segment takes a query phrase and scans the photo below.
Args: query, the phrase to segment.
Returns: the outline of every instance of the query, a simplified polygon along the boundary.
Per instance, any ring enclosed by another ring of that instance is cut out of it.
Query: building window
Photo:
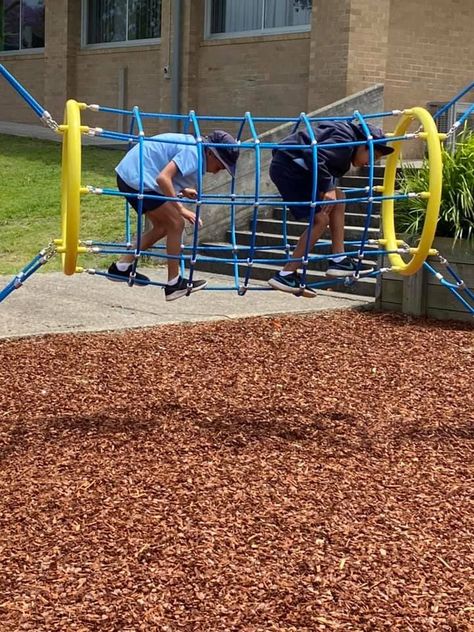
[[[259,34],[267,32],[308,30],[311,20],[312,0],[208,0],[208,31],[209,35],[236,34]]]
[[[16,51],[27,49],[44,48],[44,17],[45,13],[44,0],[0,0],[0,51]]]
[[[143,40],[158,39],[161,35],[161,0],[85,0],[85,28],[86,34],[85,45],[122,43],[127,42],[138,42]]]

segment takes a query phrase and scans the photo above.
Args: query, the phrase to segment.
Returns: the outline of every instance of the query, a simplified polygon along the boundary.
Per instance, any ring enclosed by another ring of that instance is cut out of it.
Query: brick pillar
[[[63,121],[64,106],[67,99],[76,98],[75,87],[76,82],[75,73],[75,57],[80,47],[81,3],[74,0],[52,0],[45,4],[45,66],[44,85],[45,107],[59,123]]]
[[[388,49],[388,37],[391,0],[319,0],[313,4],[313,10],[310,55],[310,69],[308,99],[308,112],[378,83],[384,83]]]
[[[205,2],[202,0],[185,0],[183,11],[182,50],[182,74],[181,105],[182,113],[188,113],[191,109],[198,110],[199,105],[198,101],[199,95],[198,77],[199,67],[199,49],[200,43],[204,36],[204,20]]]
[[[347,94],[359,91],[378,83],[385,83],[388,48],[390,8],[391,0],[351,0],[350,41],[347,71]]]
[[[180,114],[187,114],[191,108],[197,110],[198,86],[199,46],[202,36],[204,9],[204,0],[183,0],[181,18],[180,67]],[[162,86],[160,102],[161,112],[171,112],[172,104],[172,82],[171,78],[175,70],[173,66],[174,52],[174,27],[171,0],[163,0],[162,9],[161,65],[169,69]],[[164,129],[165,124],[161,124],[162,131],[170,131]]]
[[[171,74],[172,70],[171,66],[172,56],[171,52],[172,41],[171,0],[162,0],[161,29],[161,41],[159,57],[160,72],[163,79],[160,84],[160,88],[159,111],[165,113],[171,113]],[[170,132],[170,124],[166,120],[159,123],[159,133]]]
[[[351,0],[318,0],[313,2],[308,91],[308,101],[307,110],[312,111],[346,96],[350,34],[350,16]]]

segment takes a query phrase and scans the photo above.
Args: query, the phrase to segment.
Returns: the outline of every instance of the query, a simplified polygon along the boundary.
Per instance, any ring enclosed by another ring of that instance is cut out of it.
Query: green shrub
[[[440,210],[436,236],[452,238],[454,242],[459,239],[474,239],[474,133],[465,130],[459,137],[454,154],[442,149],[443,167],[443,180]],[[415,238],[419,236],[423,227],[426,205],[426,200],[412,199],[397,201],[395,209],[396,226],[397,232],[406,234]],[[420,169],[412,165],[402,167],[398,184],[399,191],[404,193],[428,191],[429,165],[425,158]]]

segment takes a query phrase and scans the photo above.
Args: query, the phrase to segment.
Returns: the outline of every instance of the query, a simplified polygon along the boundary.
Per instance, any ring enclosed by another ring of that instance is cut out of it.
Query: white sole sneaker
[[[335,269],[328,269],[325,273],[325,277],[336,278],[340,278],[353,277],[356,272],[348,270],[347,271]],[[372,272],[373,272],[374,268],[367,268],[360,270],[359,275],[363,276]]]
[[[306,287],[302,290],[301,288],[293,288],[281,283],[275,278],[270,278],[267,282],[272,288],[283,292],[292,294],[298,296],[302,296],[306,298],[313,298],[317,296],[316,292],[311,289]]]
[[[165,295],[165,301],[171,301],[176,300],[184,296],[188,295],[188,288],[183,288],[175,291],[168,295]],[[207,286],[208,282],[206,281],[200,282],[199,281],[200,285],[192,287],[189,293],[193,293],[203,289]]]

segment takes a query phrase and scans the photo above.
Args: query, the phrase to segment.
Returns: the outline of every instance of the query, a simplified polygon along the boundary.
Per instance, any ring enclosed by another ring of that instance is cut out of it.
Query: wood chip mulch
[[[305,316],[255,318],[205,324],[168,326],[117,333],[46,336],[1,342],[0,413],[0,631],[72,631],[324,631],[473,632],[474,626],[473,409],[474,334],[471,325],[414,320],[401,316],[347,311]]]

